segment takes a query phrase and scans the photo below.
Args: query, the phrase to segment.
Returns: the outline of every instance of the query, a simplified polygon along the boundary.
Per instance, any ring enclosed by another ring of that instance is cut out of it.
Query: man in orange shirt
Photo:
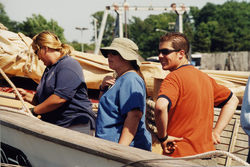
[[[158,132],[158,138],[161,143],[163,154],[173,157],[184,157],[215,150],[214,144],[220,143],[220,135],[222,131],[230,121],[239,102],[237,98],[229,89],[222,85],[216,83],[214,79],[210,77],[206,74],[189,64],[188,59],[189,48],[190,44],[186,36],[181,33],[173,32],[175,33],[167,33],[160,38],[159,49],[158,48],[159,57],[163,70],[169,70],[170,72],[162,82],[156,103],[155,110],[155,121]],[[221,107],[221,113],[216,125],[213,130],[214,106]],[[202,160],[200,162],[194,161],[202,165],[212,165]]]

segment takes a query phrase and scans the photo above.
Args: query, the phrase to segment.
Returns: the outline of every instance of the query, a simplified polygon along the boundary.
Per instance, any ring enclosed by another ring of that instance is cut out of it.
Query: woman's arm
[[[143,114],[142,111],[139,110],[139,108],[134,108],[136,109],[133,109],[129,112],[127,113],[127,117],[126,117],[122,132],[119,142],[121,144],[129,146],[133,139],[135,135],[138,128],[139,122],[142,117]]]
[[[115,81],[115,78],[111,76],[105,76],[103,80],[101,86],[100,84],[100,88],[99,99],[100,99],[103,93],[110,85],[114,85]]]
[[[38,105],[34,108],[34,112],[39,115],[40,114],[42,114],[47,113],[56,109],[63,105],[67,100],[60,97],[54,94],[53,94],[42,103]]]
[[[37,105],[38,103],[36,95],[28,92],[25,90],[21,88],[17,88],[17,89],[24,101],[26,101],[33,105]],[[18,99],[19,99],[17,95],[17,94],[13,88],[12,92],[14,92],[17,100]]]

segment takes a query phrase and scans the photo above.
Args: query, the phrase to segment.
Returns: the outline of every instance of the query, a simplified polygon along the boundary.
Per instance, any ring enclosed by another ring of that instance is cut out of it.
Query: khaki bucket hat
[[[100,49],[104,57],[108,58],[108,54],[110,50],[114,50],[118,52],[120,52],[119,53],[123,59],[130,61],[136,61],[136,63],[139,67],[141,64],[140,60],[139,62],[138,46],[131,40],[127,38],[115,38],[112,42],[110,46],[108,47],[104,47]]]

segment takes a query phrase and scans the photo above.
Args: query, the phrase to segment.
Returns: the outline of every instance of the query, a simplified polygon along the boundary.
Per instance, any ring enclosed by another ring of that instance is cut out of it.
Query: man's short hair
[[[179,50],[180,49],[185,51],[186,58],[188,59],[188,56],[190,48],[190,44],[188,39],[186,35],[182,33],[178,32],[170,32],[161,36],[159,42],[170,42],[172,43],[172,47],[176,50]]]

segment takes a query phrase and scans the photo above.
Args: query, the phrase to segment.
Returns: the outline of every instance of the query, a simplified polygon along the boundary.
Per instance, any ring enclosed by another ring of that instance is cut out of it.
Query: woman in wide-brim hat
[[[115,142],[122,144],[139,148],[151,151],[151,134],[147,131],[145,122],[146,100],[146,86],[140,71],[140,67],[141,63],[138,59],[138,47],[134,42],[126,38],[115,38],[109,47],[100,48],[102,53],[108,59],[109,67],[116,72],[116,77],[106,76],[100,86],[100,97],[98,110],[96,124],[96,136],[100,138]]]

